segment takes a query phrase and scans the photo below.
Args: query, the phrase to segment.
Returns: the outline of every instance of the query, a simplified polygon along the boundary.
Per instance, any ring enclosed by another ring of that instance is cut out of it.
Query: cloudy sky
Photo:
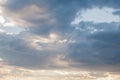
[[[0,0],[0,80],[119,80],[120,78],[120,0]]]

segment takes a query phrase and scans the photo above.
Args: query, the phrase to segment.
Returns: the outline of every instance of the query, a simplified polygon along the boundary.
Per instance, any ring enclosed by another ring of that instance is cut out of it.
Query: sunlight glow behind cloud
[[[72,79],[77,80],[119,80],[119,76],[117,76],[113,74],[111,74],[109,73],[109,76],[104,76],[104,75],[100,77],[97,78],[97,75],[101,74],[99,73],[104,74],[108,74],[108,73],[101,72],[97,72],[94,76],[93,74],[94,72],[81,71],[73,70],[33,70],[25,69],[18,67],[17,68],[10,66],[1,66],[0,72],[0,76],[1,75],[4,77],[0,77],[0,80],[22,80],[20,79],[24,80],[28,79],[26,80],[33,80],[40,79],[44,80],[42,79],[47,80],[62,80],[60,79],[65,80],[74,80]]]

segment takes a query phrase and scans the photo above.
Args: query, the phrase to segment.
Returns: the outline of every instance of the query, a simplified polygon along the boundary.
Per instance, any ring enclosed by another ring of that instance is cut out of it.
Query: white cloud
[[[18,34],[22,31],[25,30],[21,27],[20,27],[14,23],[14,22],[9,20],[8,18],[3,16],[4,15],[0,15],[0,32],[2,32],[3,34],[3,32],[9,35]]]
[[[93,9],[81,10],[83,11],[78,11],[76,17],[72,22],[71,24],[78,24],[82,21],[86,21],[84,22],[88,21],[86,22],[100,23],[107,23],[116,22],[120,22],[120,17],[117,15],[113,15],[113,11],[114,12],[118,10],[111,8],[91,8]]]
[[[0,16],[0,25],[3,25],[5,22],[6,21],[4,17],[2,16]]]
[[[100,73],[98,72],[97,71],[96,75],[91,75],[94,73],[92,72],[85,71],[75,70],[32,70],[26,69],[19,67],[10,66],[6,65],[1,65],[0,72],[0,73],[2,77],[0,77],[0,80],[119,80],[120,75],[116,74],[111,74],[104,76],[104,74],[106,74],[105,72],[101,72],[102,75],[98,77],[98,76]]]

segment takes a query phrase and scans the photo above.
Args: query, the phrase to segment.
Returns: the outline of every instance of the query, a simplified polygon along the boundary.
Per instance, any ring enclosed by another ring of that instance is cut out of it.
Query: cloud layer
[[[6,0],[5,2],[1,1],[0,2],[0,6],[1,10],[0,15],[0,56],[4,64],[26,68],[35,69],[70,69],[89,70],[102,71],[100,70],[107,71],[113,71],[119,72],[120,62],[119,56],[120,50],[119,51],[120,45],[120,35],[119,37],[120,32],[120,28],[119,24],[120,20],[119,16],[120,16],[119,12],[120,10],[119,0],[108,0],[110,1],[102,0],[101,1],[95,0],[92,1],[88,0],[71,0],[67,1],[63,0],[50,0],[52,1],[46,0],[9,0],[11,1]]]

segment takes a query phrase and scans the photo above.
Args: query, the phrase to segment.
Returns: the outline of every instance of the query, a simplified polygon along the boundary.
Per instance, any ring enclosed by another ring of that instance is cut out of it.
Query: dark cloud
[[[120,15],[120,10],[117,11],[112,14],[116,15]]]
[[[34,19],[30,18],[31,16],[28,17],[24,19],[22,18],[24,20],[31,23],[36,24],[36,25],[29,28],[30,31],[34,33],[42,35],[46,33],[46,35],[47,35],[52,32],[54,31],[58,33],[62,33],[61,34],[70,32],[73,29],[70,26],[70,22],[74,19],[76,12],[81,8],[87,8],[91,6],[91,4],[87,4],[91,2],[88,0],[81,0],[83,1],[76,0],[72,1],[74,0],[67,1],[67,0],[66,1],[62,0],[62,1],[55,0],[51,0],[50,2],[47,0],[39,0],[41,1],[35,0],[34,1],[28,0],[23,1],[19,0],[11,0],[13,1],[8,1],[7,5],[6,3],[6,8],[7,8],[11,11],[15,13],[22,10],[24,8],[31,5],[35,5],[40,8],[43,7],[47,10],[42,14],[44,14],[48,13],[50,18],[50,19],[44,19],[38,18],[40,19]],[[52,19],[55,20],[55,24],[53,23],[54,24],[49,23]],[[21,15],[21,16],[25,14],[24,13],[22,14]],[[35,13],[33,16],[36,15]]]
[[[100,7],[104,7],[105,6],[114,8],[119,7],[119,4],[118,4],[120,1],[118,0],[112,1],[114,0],[107,0],[109,1],[103,0],[100,1],[96,0],[91,1],[89,0],[68,0],[70,1],[66,0],[50,0],[52,1],[44,0],[33,0],[35,1],[29,0],[11,0],[13,1],[8,1],[6,8],[7,6],[7,8],[15,13],[18,11],[19,11],[24,8],[31,5],[37,5],[37,7],[42,8],[40,7],[45,7],[43,8],[47,10],[46,11],[42,13],[45,14],[49,14],[49,18],[47,19],[43,19],[39,18],[39,19],[34,18],[34,19],[29,17],[31,17],[31,16],[24,18],[26,19],[22,18],[22,19],[33,24],[37,24],[36,25],[29,28],[29,29],[32,33],[36,33],[37,34],[46,36],[47,35],[52,32],[56,32],[62,34],[68,33],[72,31],[73,29],[70,24],[71,22],[75,17],[76,12],[81,9],[85,9],[100,6]],[[51,20],[54,20],[55,22],[56,23],[52,23]],[[23,14],[25,13],[21,14],[21,17]],[[33,16],[36,15],[35,13]]]
[[[100,7],[104,7],[105,6],[113,8],[115,8],[119,9],[120,5],[119,6],[120,1],[118,0],[99,0],[101,1],[95,0],[95,4]]]
[[[52,50],[48,49],[42,50],[37,50],[34,46],[30,45],[30,42],[25,40],[27,39],[26,38],[20,35],[12,35],[0,34],[0,38],[1,36],[0,40],[1,44],[0,42],[0,57],[4,60],[2,61],[9,65],[19,66],[21,67],[35,69],[50,69],[58,67],[59,68],[60,66],[57,65],[54,60],[58,57],[56,56],[59,55],[59,51],[54,50],[54,47]],[[45,44],[44,45],[39,44],[39,46],[44,46]],[[49,46],[49,44],[46,44],[47,45]],[[36,42],[35,44],[37,44]],[[45,48],[47,48],[46,46]],[[62,68],[62,66],[60,67]],[[52,66],[54,67],[51,67]]]
[[[69,41],[63,45],[62,44],[63,49],[67,44],[67,49],[63,51],[67,53],[68,54],[64,54],[64,58],[61,58],[66,61],[71,65],[69,66],[80,69],[107,70],[119,71],[120,61],[119,57],[120,49],[119,51],[120,45],[120,35],[119,37],[120,32],[116,26],[119,24],[114,22],[110,23],[101,23],[95,24],[92,22],[80,22],[78,27],[77,25],[78,30],[74,28],[71,24],[75,17],[77,12],[80,10],[85,9],[96,7],[108,7],[118,9],[120,8],[120,1],[118,0],[99,0],[101,1],[95,0],[44,0],[11,0],[6,3],[3,8],[6,13],[3,13],[11,19],[15,18],[16,24],[17,22],[16,20],[21,20],[26,22],[24,27],[22,24],[22,27],[26,29],[27,27],[28,33],[36,35],[40,37],[42,36],[43,37],[48,38],[49,34],[54,33],[55,33],[59,34],[61,38],[59,39],[66,39]],[[62,67],[56,63],[58,62],[54,63],[57,57],[62,50],[57,49],[58,46],[50,46],[57,44],[43,43],[35,43],[39,46],[45,46],[43,50],[39,50],[35,49],[29,40],[31,40],[31,38],[24,36],[27,32],[25,33],[21,33],[18,35],[12,35],[0,34],[0,55],[7,64],[17,66],[22,66],[20,67],[39,69],[47,68],[49,69],[54,68],[58,68]],[[119,12],[115,12],[114,15],[118,15]],[[97,31],[92,33],[90,33],[96,29]],[[45,49],[49,47],[53,49],[49,49],[51,50]],[[27,23],[33,24],[31,25],[27,25]],[[12,16],[8,15],[12,13]],[[31,36],[33,35],[28,35]]]
[[[112,31],[108,31],[98,32],[90,35],[90,34],[86,36],[86,39],[84,34],[83,42],[82,40],[81,42],[81,37],[79,37],[79,39],[75,40],[78,42],[70,44],[69,45],[69,54],[65,57],[69,59],[67,60],[71,62],[71,66],[84,69],[102,70],[105,71],[105,70],[112,71],[119,71],[120,62],[119,64],[120,58],[119,60],[120,54],[119,56],[120,51],[119,48],[120,48],[119,44],[120,46],[119,40],[120,42],[120,36],[119,38],[120,31],[116,30]],[[82,36],[83,38],[83,35]]]

